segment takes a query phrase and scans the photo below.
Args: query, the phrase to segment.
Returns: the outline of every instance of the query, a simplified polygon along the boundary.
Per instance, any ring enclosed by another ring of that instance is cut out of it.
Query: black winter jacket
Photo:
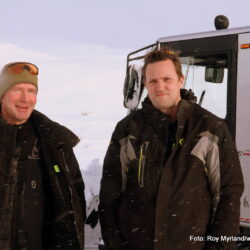
[[[197,105],[182,99],[178,107],[176,127],[168,122],[168,117],[152,106],[148,98],[143,104],[143,108],[132,113],[118,123],[113,134],[104,162],[103,173],[101,183],[99,212],[103,238],[108,250],[119,250],[123,249],[132,250],[175,250],[180,249],[191,250],[234,249],[234,242],[221,241],[220,236],[234,236],[238,233],[240,202],[240,197],[243,191],[243,178],[235,145],[223,120]],[[219,237],[219,242],[211,241],[209,236]],[[170,135],[174,133],[174,137]]]
[[[85,208],[84,185],[78,164],[73,152],[73,147],[77,144],[79,140],[71,131],[48,118],[39,112],[34,110],[29,120],[33,126],[39,142],[40,148],[40,153],[43,163],[44,168],[42,171],[45,177],[44,181],[45,185],[46,199],[48,206],[45,216],[44,238],[46,249],[53,249],[73,250],[84,249],[84,234]],[[7,124],[0,118],[0,136],[1,140],[0,149],[0,242],[0,249],[9,250],[17,249],[15,247],[17,223],[16,213],[17,209],[17,194],[16,190],[18,183],[18,179],[10,178],[10,165],[13,164],[16,133],[17,127]],[[5,201],[7,196],[10,201]]]

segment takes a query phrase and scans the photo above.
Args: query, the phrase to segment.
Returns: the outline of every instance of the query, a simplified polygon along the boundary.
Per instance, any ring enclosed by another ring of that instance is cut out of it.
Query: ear
[[[183,88],[184,82],[184,76],[182,75],[179,80],[181,87],[182,88]]]

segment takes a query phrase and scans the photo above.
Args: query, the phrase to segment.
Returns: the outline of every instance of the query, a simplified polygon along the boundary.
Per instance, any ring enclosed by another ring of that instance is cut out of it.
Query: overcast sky
[[[9,0],[7,1],[1,1],[0,12],[0,41],[15,43],[27,47],[39,49],[53,48],[60,44],[70,44],[74,43],[97,44],[113,48],[136,49],[152,43],[158,38],[164,36],[205,31],[214,29],[213,22],[215,16],[221,13],[229,17],[231,27],[246,26],[250,25],[250,17],[249,13],[250,5],[250,0],[174,0],[88,0],[36,0]]]

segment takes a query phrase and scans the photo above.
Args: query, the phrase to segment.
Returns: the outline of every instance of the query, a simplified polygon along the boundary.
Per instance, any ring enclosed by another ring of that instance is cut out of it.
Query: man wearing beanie
[[[73,152],[73,148],[79,141],[76,135],[65,127],[60,125],[34,109],[37,100],[38,82],[38,68],[33,64],[25,62],[16,62],[5,65],[0,74],[0,136],[1,140],[0,147],[0,250],[45,250],[49,249],[78,250],[84,250],[84,232],[85,210],[84,184],[77,161]]]

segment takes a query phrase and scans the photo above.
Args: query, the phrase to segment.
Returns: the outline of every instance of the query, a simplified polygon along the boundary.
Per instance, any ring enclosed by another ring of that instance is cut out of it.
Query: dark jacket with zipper
[[[85,209],[84,185],[78,164],[73,152],[73,147],[77,144],[79,140],[71,131],[46,117],[35,109],[30,116],[29,121],[33,128],[39,143],[40,147],[41,162],[44,187],[44,196],[46,200],[46,210],[44,214],[43,243],[43,249],[56,249],[73,250],[84,249],[84,231]],[[15,158],[17,127],[6,124],[4,120],[0,119],[0,136],[1,140],[0,149],[0,221],[1,225],[0,230],[0,249],[7,250],[12,250],[16,249],[18,222],[18,211],[19,207],[17,189],[19,184],[18,163],[18,159]]]
[[[195,104],[182,99],[179,104],[176,124],[171,124],[166,115],[155,109],[147,97],[143,104],[143,108],[132,113],[118,123],[113,134],[104,162],[103,173],[101,183],[99,212],[103,238],[108,250],[135,250],[175,250],[180,249],[191,250],[234,249],[234,242],[216,241],[209,240],[206,236],[234,236],[238,233],[240,204],[240,198],[243,191],[243,178],[235,145],[223,120],[219,118]]]

